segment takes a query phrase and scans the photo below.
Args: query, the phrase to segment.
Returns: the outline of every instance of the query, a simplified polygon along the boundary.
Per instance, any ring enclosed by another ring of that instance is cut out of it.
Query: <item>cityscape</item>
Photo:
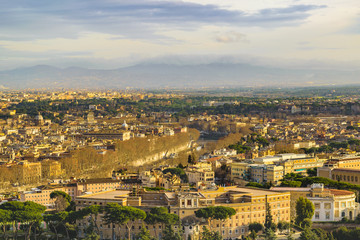
[[[0,239],[9,240],[297,240],[360,240],[360,67],[359,0],[279,0],[275,1],[253,0],[93,0],[59,1],[2,1],[0,15]]]
[[[320,234],[330,237],[343,236],[344,225],[352,235],[359,220],[360,138],[359,96],[355,94],[342,95],[344,91],[349,92],[346,87],[317,90],[319,95],[307,97],[314,89],[288,89],[292,96],[284,91],[279,97],[276,90],[237,91],[239,96],[231,96],[218,90],[213,93],[171,90],[154,92],[148,91],[35,91],[2,91],[1,96],[1,163],[0,167],[1,197],[0,211],[4,238],[94,239],[227,239],[315,239]]]

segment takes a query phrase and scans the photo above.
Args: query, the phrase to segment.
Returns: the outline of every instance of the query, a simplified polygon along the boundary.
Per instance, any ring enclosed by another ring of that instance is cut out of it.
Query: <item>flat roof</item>
[[[354,172],[359,173],[360,171],[360,169],[356,169],[344,168],[336,168],[331,171],[335,171],[350,172]]]
[[[203,190],[205,191],[199,191],[203,194],[214,194],[224,192],[224,193],[229,192],[237,192],[240,194],[249,194],[253,196],[275,195],[281,193],[274,191],[270,190],[253,188],[247,187],[223,187],[225,188],[220,188],[217,190],[213,191],[209,191]]]
[[[127,197],[131,191],[123,190],[113,190],[111,191],[101,192],[97,193],[89,194],[76,197],[76,199],[80,200],[81,199],[118,199],[122,197]]]
[[[77,184],[85,184],[102,183],[109,183],[118,182],[122,182],[122,180],[120,180],[109,178],[95,178],[91,179],[79,179],[77,180]]]
[[[311,189],[312,188],[298,187],[300,188],[292,187],[272,187],[271,190],[278,191],[300,191],[298,192],[303,191],[310,191]]]

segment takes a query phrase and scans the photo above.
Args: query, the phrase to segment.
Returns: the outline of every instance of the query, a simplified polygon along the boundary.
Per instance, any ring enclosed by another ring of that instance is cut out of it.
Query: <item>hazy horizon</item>
[[[251,65],[292,69],[299,68],[346,70],[360,70],[359,48],[360,44],[359,25],[359,2],[354,0],[339,1],[335,0],[320,0],[315,2],[307,0],[252,1],[226,0],[222,1],[210,0],[188,0],[184,1],[142,0],[69,1],[56,2],[52,1],[32,1],[5,1],[1,10],[0,19],[2,23],[0,30],[0,71],[45,64],[61,68],[72,67],[79,67],[95,69],[112,69],[140,64],[146,62],[155,63],[190,64],[194,65],[222,60],[226,62],[233,61]]]

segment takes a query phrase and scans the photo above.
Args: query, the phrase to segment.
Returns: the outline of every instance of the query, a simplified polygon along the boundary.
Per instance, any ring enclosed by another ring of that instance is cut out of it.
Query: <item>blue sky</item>
[[[0,70],[40,64],[46,64],[62,67],[75,66],[93,68],[115,68],[143,62],[172,62],[178,64],[194,64],[214,61],[243,62],[253,64],[297,68],[301,67],[355,69],[360,69],[360,2],[356,0],[250,0],[189,0],[185,1],[171,0],[167,1],[155,0],[51,0],[33,0],[11,1],[1,0],[0,17]]]

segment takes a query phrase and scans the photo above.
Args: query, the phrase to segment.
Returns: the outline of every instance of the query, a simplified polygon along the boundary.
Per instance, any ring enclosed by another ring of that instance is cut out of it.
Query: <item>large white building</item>
[[[345,190],[331,189],[326,189],[322,183],[311,184],[311,187],[307,188],[274,187],[270,189],[272,190],[291,193],[291,202],[292,216],[295,217],[295,211],[296,201],[301,197],[305,197],[309,199],[314,205],[315,209],[314,214],[312,221],[316,222],[333,221],[340,221],[344,218],[354,220],[359,213],[359,203],[355,202],[356,197],[354,192],[349,191]]]

